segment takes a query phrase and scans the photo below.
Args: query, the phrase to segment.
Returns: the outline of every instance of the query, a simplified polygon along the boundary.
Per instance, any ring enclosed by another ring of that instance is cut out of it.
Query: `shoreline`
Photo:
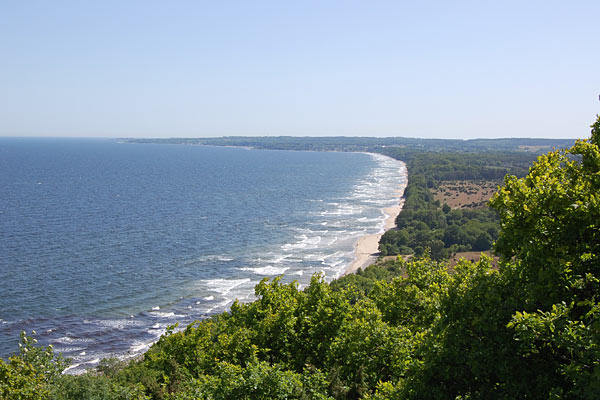
[[[395,220],[402,210],[404,201],[403,196],[406,184],[399,185],[399,189],[395,191],[398,195],[398,204],[382,209],[386,215],[384,229],[381,233],[365,235],[359,238],[355,245],[354,250],[355,259],[345,268],[341,275],[342,276],[354,273],[370,265],[375,262],[378,256],[379,252],[378,248],[379,242],[384,233],[389,230],[396,228]],[[405,166],[405,175],[407,178],[407,172]]]
[[[402,197],[406,187],[407,175],[406,164],[401,161],[397,164],[388,165],[386,160],[381,161],[383,157],[393,159],[374,152],[381,162],[387,165],[395,178],[386,181],[384,186],[378,186],[385,191],[385,195],[380,191],[375,199],[379,201],[383,200],[390,207],[385,207],[380,203],[374,206],[369,204],[369,212],[377,215],[376,222],[364,223],[361,228],[367,231],[360,236],[356,236],[356,232],[352,232],[352,236],[344,238],[344,250],[342,258],[343,264],[338,264],[334,271],[335,275],[342,276],[353,273],[373,263],[377,258],[379,240],[384,232],[395,227],[395,220],[401,211],[404,201]],[[114,319],[120,324],[115,330],[119,336],[123,335],[127,339],[120,341],[118,345],[105,346],[103,337],[99,336],[93,339],[94,344],[82,344],[82,350],[72,350],[73,364],[65,370],[65,374],[78,374],[96,367],[98,358],[106,356],[127,360],[142,357],[159,337],[147,341],[145,332],[129,334],[129,325],[130,317],[117,318],[107,318],[110,322]],[[135,314],[136,325],[144,326],[149,321],[146,331],[164,334],[163,319],[158,320],[161,325],[158,329],[157,317],[147,316],[152,312],[148,309]],[[174,306],[165,311],[174,311],[177,316],[177,321],[171,322],[171,316],[164,320],[169,321],[169,325],[176,322],[182,323],[181,330],[189,323],[183,314],[188,315],[188,312]],[[73,334],[67,331],[48,338],[54,342],[64,344],[62,339],[70,340]],[[224,308],[214,312],[212,306],[210,314],[202,314],[201,319],[228,310],[228,305]],[[85,328],[80,335],[87,337],[96,327],[90,325]],[[292,245],[297,244],[298,240],[290,241]],[[120,319],[128,320],[121,324]],[[373,178],[368,182],[376,183]],[[229,296],[229,290],[223,296]],[[191,303],[190,308],[197,307]],[[327,244],[328,248],[334,247]],[[95,357],[100,354],[104,356]],[[355,185],[360,188],[360,184]]]

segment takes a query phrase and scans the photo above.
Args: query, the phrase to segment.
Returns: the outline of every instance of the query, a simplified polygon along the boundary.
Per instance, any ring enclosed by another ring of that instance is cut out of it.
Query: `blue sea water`
[[[398,191],[406,182],[405,164],[379,155],[360,153],[271,151],[220,147],[123,143],[102,139],[66,139],[0,138],[0,356],[5,357],[16,350],[19,330],[36,330],[38,340],[73,359],[73,372],[95,365],[102,357],[130,357],[142,353],[175,321],[183,325],[227,308],[234,300],[251,301],[255,286],[262,278],[283,275],[283,280],[306,285],[314,273],[322,272],[328,280],[338,277],[354,258],[354,245],[362,235],[382,232],[386,215],[382,209],[398,203]]]

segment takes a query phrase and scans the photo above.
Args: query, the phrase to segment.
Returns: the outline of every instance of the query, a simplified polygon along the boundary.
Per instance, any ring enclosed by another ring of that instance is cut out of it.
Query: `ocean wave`
[[[242,279],[221,279],[203,280],[199,281],[206,286],[210,290],[212,290],[222,295],[226,295],[234,289],[238,287],[251,281],[249,278],[244,278]]]
[[[211,254],[207,255],[204,255],[199,257],[184,261],[183,264],[186,265],[201,263],[209,261],[213,261],[228,262],[235,261],[235,258],[227,255],[220,255]]]
[[[151,342],[149,343],[135,342],[134,343],[130,345],[128,352],[130,353],[139,354],[144,352],[151,347]]]
[[[250,268],[248,267],[240,268],[240,270],[253,272],[254,273],[258,275],[263,275],[267,276],[280,275],[284,274],[288,269],[289,271],[289,267],[280,267],[270,266],[266,266],[264,267]]]
[[[328,281],[340,276],[354,258],[354,245],[360,236],[381,232],[385,219],[384,208],[398,204],[404,180],[402,164],[382,156],[373,156],[379,164],[348,189],[334,197],[312,201],[310,208],[273,235],[276,239],[259,246],[238,249],[228,248],[219,255],[219,248],[210,248],[207,255],[189,254],[164,267],[176,269],[183,266],[187,275],[182,275],[184,291],[173,296],[176,300],[155,297],[145,301],[146,311],[136,314],[134,318],[96,319],[89,320],[83,328],[92,339],[79,338],[80,330],[67,331],[63,329],[48,334],[62,336],[51,341],[73,355],[76,362],[69,372],[90,366],[100,356],[127,356],[136,355],[146,351],[175,320],[193,321],[215,312],[224,311],[237,297],[245,302],[254,298],[254,286],[262,276],[284,275],[284,281],[298,280],[299,287],[306,287],[313,273],[322,271]],[[222,220],[223,227],[232,221]],[[124,312],[131,313],[131,308]]]
[[[83,344],[93,342],[92,338],[83,337],[85,338],[73,338],[68,336],[64,336],[54,340],[53,342],[57,343],[66,344]]]
[[[154,312],[150,312],[147,314],[153,317],[164,318],[181,318],[185,317],[184,315],[180,314],[176,314],[173,312],[158,312],[152,311]]]
[[[69,346],[63,346],[55,345],[53,350],[57,353],[69,353],[81,351],[86,349],[85,347]]]

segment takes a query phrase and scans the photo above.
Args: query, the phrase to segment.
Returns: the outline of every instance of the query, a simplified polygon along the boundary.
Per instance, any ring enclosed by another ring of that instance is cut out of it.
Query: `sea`
[[[127,143],[112,139],[0,138],[0,356],[5,358],[18,350],[19,331],[35,332],[38,341],[71,359],[70,373],[78,373],[108,357],[127,358],[140,355],[164,333],[167,327],[176,323],[181,327],[227,309],[236,298],[243,303],[254,299],[254,287],[261,279],[281,276],[284,283],[296,281],[302,289],[317,272],[328,281],[338,278],[355,258],[354,248],[360,236],[383,232],[386,208],[396,204],[407,179],[405,164],[382,155],[362,153],[257,150],[242,148],[185,145]]]

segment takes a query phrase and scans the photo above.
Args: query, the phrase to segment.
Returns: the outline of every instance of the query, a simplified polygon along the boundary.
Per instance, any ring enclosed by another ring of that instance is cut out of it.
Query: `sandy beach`
[[[373,263],[377,259],[378,253],[378,245],[383,233],[367,235],[365,235],[358,240],[355,246],[355,255],[356,259],[347,267],[343,274],[344,275],[354,273],[359,269],[364,268]],[[387,217],[385,222],[384,231],[395,228],[395,221],[402,209],[403,201],[402,197],[405,187],[403,185],[399,190],[395,191],[398,193],[398,204],[384,209],[384,211]]]

